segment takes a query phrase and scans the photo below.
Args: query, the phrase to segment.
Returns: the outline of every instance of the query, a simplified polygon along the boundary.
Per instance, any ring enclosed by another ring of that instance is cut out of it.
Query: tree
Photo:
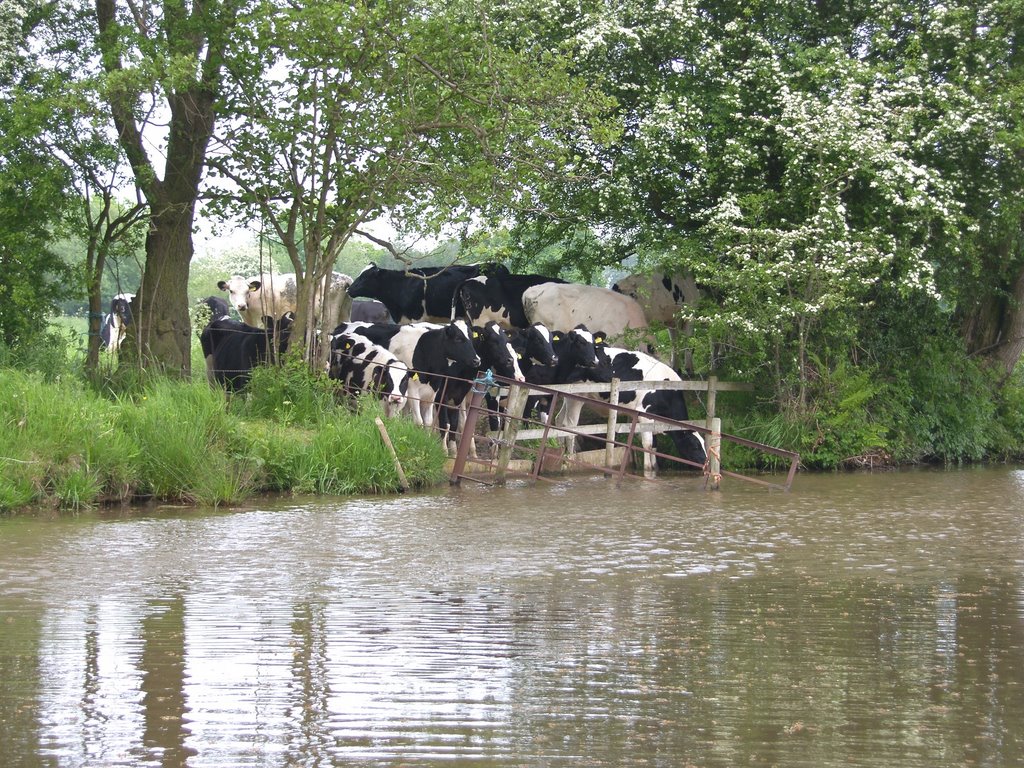
[[[193,254],[192,230],[209,140],[213,132],[229,40],[244,5],[243,0],[166,0],[123,4],[115,0],[95,0],[95,41],[105,79],[101,90],[111,113],[119,143],[132,169],[134,181],[148,202],[150,225],[146,240],[146,263],[135,307],[140,361],[174,375],[189,376],[191,355],[188,306],[186,302],[188,270]],[[166,119],[166,130],[156,150],[152,140],[160,119]]]
[[[469,224],[477,217],[497,217],[519,204],[532,179],[561,169],[560,144],[551,137],[568,120],[582,120],[601,100],[584,101],[581,85],[567,76],[562,58],[495,43],[490,37],[491,9],[463,2],[334,3],[322,0],[294,8],[265,3],[239,49],[244,51],[230,69],[225,102],[236,119],[226,126],[210,162],[220,180],[219,195],[224,206],[269,228],[287,251],[300,283],[296,335],[318,320],[308,316],[313,289],[334,266],[338,253],[364,223],[387,212],[403,227],[428,232]]]
[[[579,221],[524,220],[516,236],[541,232],[540,247],[586,225],[601,233],[601,249],[566,253],[606,265],[640,252],[661,267],[691,271],[725,303],[704,307],[698,319],[704,328],[727,335],[744,350],[746,365],[773,365],[778,398],[805,404],[810,352],[856,354],[861,305],[883,296],[894,301],[922,297],[952,325],[952,310],[962,317],[970,348],[993,355],[1009,371],[1021,349],[1005,343],[1024,303],[1013,297],[1024,285],[1020,239],[1020,112],[1020,7],[1012,2],[986,4],[868,1],[859,4],[726,2],[588,4],[578,16],[537,11],[536,24],[524,25],[541,40],[575,49],[578,70],[616,96],[623,131],[620,140],[602,147],[581,139],[576,145],[579,169],[598,181],[588,186],[555,185],[544,196],[579,212]]]
[[[58,302],[76,290],[71,271],[53,250],[55,220],[69,203],[66,169],[50,155],[42,151],[33,139],[39,133],[38,112],[27,108],[6,95],[0,102],[0,343],[10,348],[28,345],[46,328],[46,320],[55,310]]]

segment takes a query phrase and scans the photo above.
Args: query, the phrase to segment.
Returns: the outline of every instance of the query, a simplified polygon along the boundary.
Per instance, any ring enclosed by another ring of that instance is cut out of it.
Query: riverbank
[[[368,401],[355,410],[335,401],[330,391],[288,386],[288,378],[256,397],[228,400],[205,382],[155,381],[128,395],[103,396],[72,376],[47,382],[40,374],[0,368],[0,513],[41,506],[75,510],[102,504],[157,500],[216,506],[235,503],[267,491],[336,495],[398,492],[402,485],[392,456],[374,420],[384,417],[378,404]],[[409,487],[422,489],[443,481],[446,455],[436,437],[403,418],[383,420]]]

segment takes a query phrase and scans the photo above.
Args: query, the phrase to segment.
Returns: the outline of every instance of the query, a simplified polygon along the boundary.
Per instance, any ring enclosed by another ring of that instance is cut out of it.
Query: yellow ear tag
[[[414,373],[412,377],[411,377],[413,381],[418,381],[419,379],[418,373]]]
[[[560,335],[553,335],[552,337],[552,341],[555,342],[562,340]]]
[[[473,334],[473,338],[475,339],[479,338],[479,334],[478,333],[474,331]]]
[[[599,336],[594,338],[594,342],[597,343],[603,343],[604,339],[603,337]]]
[[[521,353],[517,353],[517,359],[521,360],[523,359],[523,355]]]

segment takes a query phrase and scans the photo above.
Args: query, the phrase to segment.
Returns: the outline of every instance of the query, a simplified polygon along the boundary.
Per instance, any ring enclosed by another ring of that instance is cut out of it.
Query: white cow
[[[544,283],[526,289],[523,293],[523,307],[529,324],[540,323],[551,329],[570,329],[582,324],[591,329],[601,329],[609,339],[619,339],[627,329],[645,329],[648,325],[646,317],[639,303],[630,297],[602,287],[567,283]]]
[[[295,273],[275,274],[265,273],[256,277],[246,278],[237,275],[218,282],[218,288],[229,294],[228,303],[236,309],[244,322],[249,325],[260,327],[262,317],[269,316],[280,318],[287,312],[297,312],[297,282]],[[320,326],[329,332],[341,322],[349,319],[352,301],[347,291],[352,282],[352,277],[333,271],[329,284],[326,278],[317,292],[314,305],[314,315],[319,318],[323,307],[323,321]],[[325,292],[327,296],[326,304],[323,300]]]

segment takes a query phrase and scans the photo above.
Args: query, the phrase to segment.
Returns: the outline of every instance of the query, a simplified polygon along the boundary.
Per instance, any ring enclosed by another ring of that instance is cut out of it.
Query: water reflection
[[[791,495],[735,487],[707,495],[689,478],[620,488],[593,478],[550,486],[451,490],[411,498],[292,502],[235,512],[158,511],[131,519],[0,520],[0,733],[6,766],[306,766],[431,764],[564,765],[1006,766],[1024,764],[1024,488],[1019,471],[995,470],[802,477]]]

